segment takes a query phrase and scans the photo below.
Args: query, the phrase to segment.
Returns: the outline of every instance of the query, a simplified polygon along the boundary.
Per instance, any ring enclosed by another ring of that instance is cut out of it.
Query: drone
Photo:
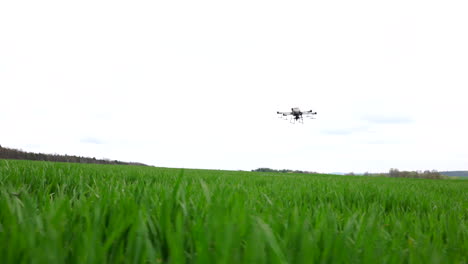
[[[286,120],[288,119],[287,116],[291,116],[290,121],[290,123],[296,123],[296,122],[304,124],[303,123],[303,116],[309,117],[311,119],[316,119],[312,117],[318,113],[311,110],[307,111],[302,111],[298,108],[291,108],[291,112],[279,112],[279,111],[276,113],[282,115],[278,118],[282,118]]]

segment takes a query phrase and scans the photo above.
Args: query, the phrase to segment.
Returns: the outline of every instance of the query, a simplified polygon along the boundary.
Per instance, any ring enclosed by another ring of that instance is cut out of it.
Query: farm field
[[[468,263],[468,180],[436,180],[350,176],[285,174],[250,172],[158,168],[138,166],[81,164],[0,160],[0,263],[417,263]]]

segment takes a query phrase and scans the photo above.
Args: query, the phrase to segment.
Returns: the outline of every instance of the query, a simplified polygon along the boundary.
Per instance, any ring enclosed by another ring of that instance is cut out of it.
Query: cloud
[[[331,135],[350,135],[356,133],[368,131],[369,126],[361,126],[357,127],[350,127],[325,129],[321,131],[322,134]]]
[[[329,135],[349,135],[355,132],[357,132],[351,129],[329,129],[328,130],[324,130],[320,131],[324,134]]]
[[[363,141],[363,143],[373,145],[389,145],[402,144],[402,142],[401,140],[389,139],[375,139],[373,140],[369,140]]]
[[[96,144],[98,145],[106,143],[102,140],[92,137],[85,137],[80,140],[81,143],[92,144]]]
[[[406,116],[396,115],[367,115],[369,116],[364,116],[362,119],[370,123],[375,124],[407,124],[414,123],[414,120],[411,118]]]

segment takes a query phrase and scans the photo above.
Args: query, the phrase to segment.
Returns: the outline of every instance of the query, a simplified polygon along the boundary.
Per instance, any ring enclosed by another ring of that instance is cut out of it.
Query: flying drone
[[[279,112],[279,111],[276,113],[281,115],[280,118],[287,120],[289,115],[290,116],[290,122],[293,123],[297,123],[295,122],[302,123],[303,123],[303,116],[309,117],[311,119],[316,119],[312,117],[318,113],[311,110],[307,111],[302,111],[298,108],[291,108],[291,112]]]

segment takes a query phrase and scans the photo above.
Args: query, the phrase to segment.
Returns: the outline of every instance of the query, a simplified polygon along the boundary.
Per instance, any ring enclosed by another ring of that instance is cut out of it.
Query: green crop
[[[345,176],[285,174],[160,168],[116,165],[99,165],[0,160],[0,263],[257,263],[468,263],[468,257],[468,180],[438,180]]]

